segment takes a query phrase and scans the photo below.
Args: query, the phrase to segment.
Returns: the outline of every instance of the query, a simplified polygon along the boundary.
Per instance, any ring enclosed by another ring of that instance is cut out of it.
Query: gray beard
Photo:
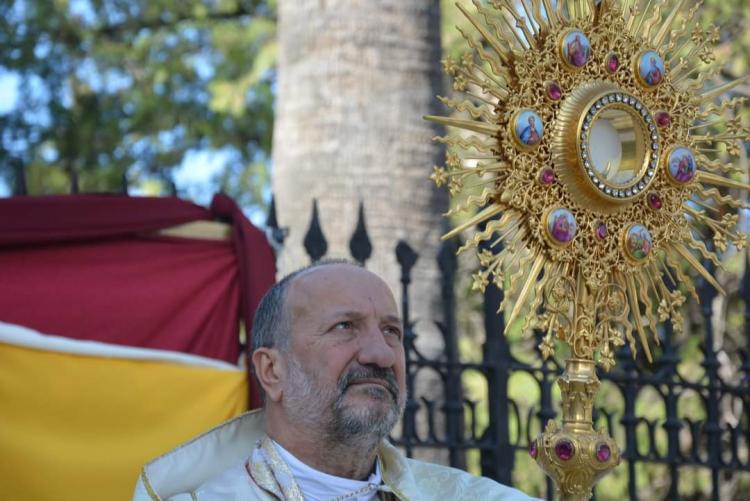
[[[291,353],[287,358],[289,370],[289,383],[285,396],[287,413],[308,429],[321,431],[327,440],[375,444],[388,435],[402,415],[404,408],[405,400],[399,393],[398,386],[392,371],[359,366],[348,370],[339,380],[335,388],[321,388],[316,384],[317,378],[305,371]],[[386,410],[369,406],[355,407],[344,402],[351,381],[361,377],[375,377],[383,379],[389,388],[371,387],[359,391],[365,391],[371,398],[391,402]]]

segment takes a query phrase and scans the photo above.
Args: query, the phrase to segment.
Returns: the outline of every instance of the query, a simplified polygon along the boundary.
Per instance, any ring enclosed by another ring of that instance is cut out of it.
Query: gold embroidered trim
[[[271,469],[273,475],[282,491],[287,501],[304,501],[304,497],[294,477],[285,461],[280,456],[273,445],[271,438],[267,436],[261,441],[260,446],[270,464],[266,465]],[[279,482],[279,480],[277,472],[281,473],[290,480],[290,485],[287,485],[286,482]]]
[[[154,490],[150,483],[146,474],[145,467],[141,471],[141,479],[148,494],[153,501],[162,501],[160,497]]]

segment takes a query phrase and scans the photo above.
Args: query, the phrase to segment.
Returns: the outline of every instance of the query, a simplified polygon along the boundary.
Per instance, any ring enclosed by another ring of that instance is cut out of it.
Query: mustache
[[[352,368],[348,371],[339,379],[338,386],[339,392],[343,393],[350,384],[354,381],[362,379],[374,379],[383,381],[386,387],[393,397],[394,401],[398,401],[399,393],[398,385],[393,370],[370,365],[366,366],[359,365]]]

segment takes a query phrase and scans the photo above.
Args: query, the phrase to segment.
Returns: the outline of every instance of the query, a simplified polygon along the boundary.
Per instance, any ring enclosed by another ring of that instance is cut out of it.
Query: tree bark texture
[[[279,0],[279,75],[273,150],[273,184],[279,223],[291,230],[279,259],[280,276],[308,263],[302,243],[310,219],[313,199],[317,199],[322,227],[329,244],[327,257],[348,257],[348,241],[355,228],[360,200],[364,203],[367,226],[374,250],[367,267],[382,276],[400,298],[399,271],[394,252],[397,240],[404,239],[421,255],[413,274],[411,293],[412,318],[418,321],[419,346],[428,355],[440,354],[443,342],[432,321],[441,319],[438,273],[435,258],[446,223],[441,215],[447,208],[447,194],[435,189],[429,178],[432,166],[442,162],[442,147],[430,139],[443,131],[422,119],[423,115],[442,112],[435,96],[442,93],[440,30],[440,8],[438,0]]]

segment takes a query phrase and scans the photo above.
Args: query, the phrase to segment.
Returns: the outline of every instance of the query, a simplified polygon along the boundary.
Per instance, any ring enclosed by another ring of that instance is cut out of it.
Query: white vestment
[[[252,411],[227,422],[145,465],[137,484],[133,501],[192,501],[305,500],[304,494],[283,454],[264,433],[263,411]],[[406,458],[400,451],[384,440],[378,448],[376,471],[381,477],[367,479],[381,482],[377,485],[362,481],[362,494],[369,495],[373,492],[384,499],[396,499],[404,501],[450,500],[513,501],[532,501],[530,497],[517,490],[499,484],[487,478],[474,476],[460,470]],[[348,497],[346,501],[355,501],[357,497]],[[302,486],[307,484],[302,478]]]

